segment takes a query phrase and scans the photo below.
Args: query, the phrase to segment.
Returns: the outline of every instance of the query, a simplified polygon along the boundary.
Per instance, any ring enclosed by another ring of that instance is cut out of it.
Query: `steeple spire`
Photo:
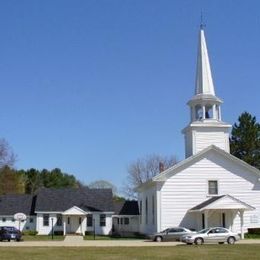
[[[212,95],[215,96],[215,92],[214,87],[211,70],[209,59],[206,42],[203,28],[204,26],[202,22],[200,26],[199,39],[198,50],[197,63],[196,82],[195,95],[204,94]]]

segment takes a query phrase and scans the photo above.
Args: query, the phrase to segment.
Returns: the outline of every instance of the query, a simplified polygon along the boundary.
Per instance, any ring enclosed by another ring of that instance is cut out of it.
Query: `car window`
[[[186,231],[182,228],[176,228],[176,232],[184,232]]]
[[[228,231],[226,229],[222,228],[217,228],[215,232],[218,233],[228,233]]]
[[[201,234],[206,233],[209,231],[209,228],[205,229],[204,229],[198,232],[199,233]]]
[[[212,234],[216,233],[216,229],[212,229],[207,233]]]
[[[176,228],[171,228],[167,231],[170,233],[174,233],[178,232]]]

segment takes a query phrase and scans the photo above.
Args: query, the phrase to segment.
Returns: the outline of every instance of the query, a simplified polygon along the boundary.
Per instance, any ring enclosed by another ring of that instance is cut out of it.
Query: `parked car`
[[[9,241],[11,240],[20,241],[22,237],[22,235],[20,231],[14,227],[5,226],[1,226],[3,227],[0,227],[0,241],[6,240]]]
[[[163,230],[162,232],[156,233],[150,236],[151,240],[158,242],[165,241],[179,241],[182,236],[185,235],[193,234],[194,232],[186,228],[182,227],[173,227]]]
[[[204,243],[217,243],[222,244],[226,242],[229,244],[233,244],[240,239],[240,237],[237,233],[233,233],[233,232],[225,228],[221,227],[213,227],[211,228],[207,228],[200,231],[194,234],[191,234],[182,236],[181,241],[188,244],[192,244],[194,243],[198,245],[200,245]]]

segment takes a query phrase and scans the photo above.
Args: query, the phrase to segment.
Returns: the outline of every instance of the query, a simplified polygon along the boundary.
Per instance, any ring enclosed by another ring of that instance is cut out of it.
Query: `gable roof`
[[[52,189],[48,188],[42,188],[38,191],[35,212],[52,212],[50,211],[58,212],[62,212],[67,210],[75,206],[87,212],[91,211],[110,212],[114,212],[112,197],[112,189],[100,189],[78,188],[79,189],[73,188]]]
[[[232,196],[227,194],[228,195],[215,196],[205,201],[190,209],[189,211],[202,211],[206,209],[238,209],[251,210],[255,209],[255,208],[244,202]]]
[[[0,198],[0,215],[13,215],[17,213],[23,213],[26,215],[34,215],[34,213],[35,201],[36,197],[28,194],[9,194],[7,195],[1,195]]]
[[[118,202],[114,202],[114,206],[115,214],[118,215],[139,215],[138,201],[118,201]]]
[[[198,153],[192,156],[191,156],[184,160],[171,167],[159,174],[154,177],[153,177],[152,181],[164,181],[166,180],[173,175],[182,170],[188,167],[188,166],[205,157],[206,154],[210,151],[212,151],[224,157],[228,160],[235,162],[235,163],[260,177],[260,171],[256,168],[243,161],[227,152],[214,145],[211,145]]]
[[[63,215],[85,215],[88,213],[83,210],[75,206],[74,206],[72,207],[69,209],[68,209],[61,214]]]

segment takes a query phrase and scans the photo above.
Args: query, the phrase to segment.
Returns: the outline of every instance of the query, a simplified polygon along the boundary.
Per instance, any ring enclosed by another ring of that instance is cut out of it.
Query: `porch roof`
[[[76,216],[81,215],[85,215],[88,213],[86,212],[80,208],[75,206],[72,207],[63,212],[62,215],[71,215],[69,216],[74,215]]]
[[[256,209],[254,207],[232,196],[227,194],[228,195],[215,196],[201,203],[194,207],[189,210],[191,212],[200,212],[206,210],[228,209],[252,210]]]

